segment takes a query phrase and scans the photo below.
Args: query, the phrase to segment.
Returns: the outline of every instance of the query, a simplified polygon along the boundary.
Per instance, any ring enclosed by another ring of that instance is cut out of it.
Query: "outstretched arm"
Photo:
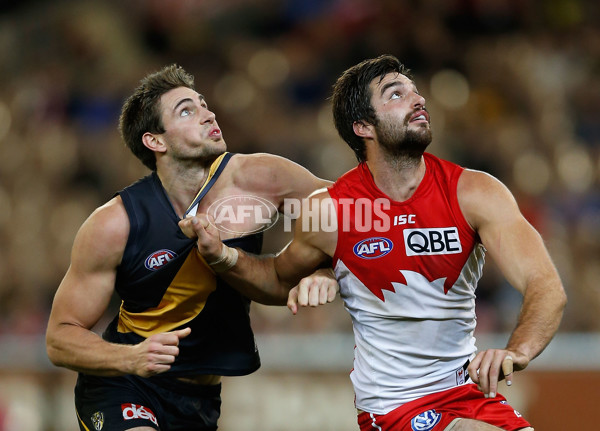
[[[496,396],[498,379],[505,377],[509,386],[512,382],[512,372],[522,370],[545,349],[558,329],[566,302],[566,297],[560,278],[539,234],[522,215],[513,196],[505,186],[494,178],[481,172],[465,171],[461,176],[458,186],[459,203],[467,220],[477,232],[483,244],[510,284],[523,294],[523,301],[517,324],[506,347],[479,352],[469,366],[469,374],[487,396]]]
[[[167,371],[177,355],[179,340],[191,333],[189,328],[168,333],[155,334],[138,345],[124,345],[107,342],[91,330],[106,310],[113,292],[117,266],[120,262],[127,239],[129,228],[127,216],[119,198],[115,198],[111,202],[95,211],[81,227],[74,241],[70,266],[55,295],[46,333],[46,345],[49,358],[55,365],[86,373],[100,375],[112,375],[135,374],[147,376]]]
[[[219,232],[207,216],[202,214],[197,216],[184,219],[179,224],[183,232],[190,238],[197,238],[198,251],[215,271],[231,285],[251,299],[265,304],[284,305],[288,299],[289,290],[298,284],[300,304],[317,305],[315,299],[331,301],[337,292],[337,283],[313,283],[309,279],[301,283],[302,278],[308,276],[329,263],[337,241],[337,232],[323,232],[318,224],[311,223],[303,214],[296,224],[293,240],[276,256],[258,256],[249,254],[237,249],[230,249],[220,241]],[[331,201],[327,192],[322,192],[312,198],[308,204],[314,204],[320,208],[329,208]],[[320,213],[309,211],[316,220],[321,220]],[[320,272],[327,277],[332,277],[332,272]],[[319,204],[323,198],[327,204]],[[329,212],[333,209],[325,209]]]
[[[301,165],[283,157],[266,153],[237,155],[233,160],[237,164],[234,173],[234,183],[239,187],[252,195],[257,194],[273,203],[280,213],[286,213],[286,202],[295,204],[304,199],[317,190],[330,186],[333,182],[317,177]],[[299,209],[297,205],[293,205],[294,209]]]

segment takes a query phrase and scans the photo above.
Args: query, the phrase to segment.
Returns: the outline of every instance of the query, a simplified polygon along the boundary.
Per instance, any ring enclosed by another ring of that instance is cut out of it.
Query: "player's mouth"
[[[222,134],[220,129],[218,128],[213,128],[209,133],[209,137],[221,138]]]
[[[410,117],[409,123],[413,123],[423,123],[421,122],[429,123],[429,114],[425,109],[421,109],[417,111]]]

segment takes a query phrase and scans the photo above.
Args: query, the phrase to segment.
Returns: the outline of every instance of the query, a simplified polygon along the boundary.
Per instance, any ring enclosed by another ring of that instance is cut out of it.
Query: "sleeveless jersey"
[[[457,181],[464,168],[425,153],[426,174],[412,197],[402,202],[392,201],[378,189],[366,164],[362,163],[338,179],[328,191],[336,203],[338,226],[338,244],[332,261],[345,305],[352,318],[355,337],[354,367],[350,375],[355,391],[357,408],[376,414],[384,414],[409,401],[465,383],[464,363],[475,353],[475,289],[482,272],[484,252],[476,234],[462,215],[456,195]]]
[[[117,343],[136,344],[153,334],[191,327],[191,334],[180,341],[180,352],[170,370],[162,375],[181,376],[203,374],[232,375],[246,375],[259,368],[260,361],[250,323],[249,313],[250,301],[217,277],[197,252],[194,241],[185,236],[178,226],[180,220],[169,200],[157,174],[153,173],[119,192],[129,218],[130,231],[121,264],[117,269],[115,288],[122,301],[119,313],[109,325],[103,335],[106,340]],[[194,208],[217,180],[232,154],[227,152],[214,162],[206,182],[190,207]],[[241,248],[257,255],[263,246],[261,233],[224,241],[228,246]]]

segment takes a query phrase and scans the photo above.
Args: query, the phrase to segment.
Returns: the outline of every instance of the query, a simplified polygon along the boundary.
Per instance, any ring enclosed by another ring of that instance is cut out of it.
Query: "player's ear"
[[[142,136],[142,141],[144,145],[149,149],[156,152],[166,152],[166,147],[162,140],[158,135],[147,132]]]
[[[353,124],[353,130],[356,135],[362,138],[373,138],[374,136],[374,129],[372,125],[366,122],[362,121],[355,121]]]

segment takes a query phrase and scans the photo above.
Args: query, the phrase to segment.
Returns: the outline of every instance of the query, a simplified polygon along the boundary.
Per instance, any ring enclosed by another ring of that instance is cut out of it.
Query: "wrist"
[[[520,361],[518,362],[526,361],[527,363],[533,359],[536,355],[527,346],[519,345],[520,346],[514,345],[509,345],[504,349],[513,353],[515,361]]]
[[[238,249],[229,247],[224,244],[223,243],[220,256],[216,259],[210,262],[207,261],[207,263],[214,271],[218,273],[227,271],[233,267],[237,262],[239,255]]]

